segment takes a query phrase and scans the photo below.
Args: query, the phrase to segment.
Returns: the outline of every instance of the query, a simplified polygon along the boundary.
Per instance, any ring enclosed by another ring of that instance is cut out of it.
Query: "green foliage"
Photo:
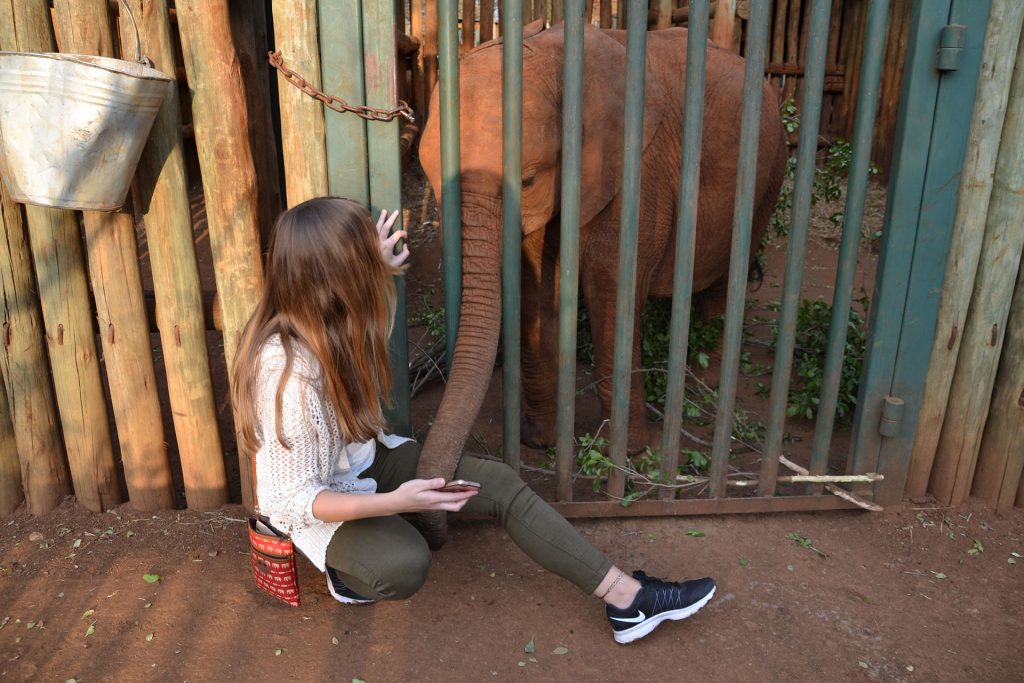
[[[853,155],[851,143],[842,138],[838,138],[828,147],[823,160],[815,168],[812,186],[811,205],[815,206],[819,202],[836,202],[842,199]],[[780,237],[787,236],[790,228],[790,212],[793,201],[794,183],[797,161],[794,148],[794,155],[788,158],[783,183],[777,204],[770,219],[771,232]],[[783,125],[788,135],[794,133],[799,129],[800,122],[795,103],[791,98],[782,104]],[[829,216],[829,221],[837,227],[843,223],[844,211],[836,211]],[[881,169],[872,161],[869,165],[869,175],[877,175]]]
[[[423,293],[420,296],[420,305],[414,314],[409,318],[409,325],[425,325],[433,340],[443,340],[445,337],[445,310],[441,307],[433,306],[430,301],[427,294]]]
[[[806,299],[801,302],[798,313],[794,357],[795,375],[790,385],[787,414],[791,417],[815,418],[819,406],[829,332],[832,318],[832,307],[827,301]],[[840,424],[849,424],[855,406],[866,342],[866,330],[864,316],[851,306],[848,322],[843,365],[841,371],[836,417]],[[771,323],[772,337],[769,348],[775,352],[778,335],[778,324],[776,320]],[[864,293],[858,301],[863,311],[867,311],[868,301]]]

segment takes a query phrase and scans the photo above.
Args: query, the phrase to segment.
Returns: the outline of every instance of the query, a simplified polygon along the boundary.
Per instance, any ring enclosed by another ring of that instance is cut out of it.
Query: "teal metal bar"
[[[504,410],[503,435],[504,461],[518,473],[520,465],[520,419],[521,409],[520,346],[521,313],[519,300],[521,264],[522,150],[523,67],[523,0],[505,0],[501,21],[503,42],[502,103],[503,129],[503,245],[502,280],[503,388]]]
[[[364,75],[363,70],[362,0],[322,0],[318,4],[319,34],[330,39],[320,39],[322,89],[349,102],[361,103],[365,101]],[[370,202],[369,189],[366,121],[351,114],[342,114],[324,106],[328,186],[330,194],[348,198],[368,206]]]
[[[890,0],[872,0],[869,4],[865,42],[852,145],[853,151],[849,174],[843,231],[839,254],[839,263],[833,298],[833,306],[821,393],[813,442],[810,469],[811,474],[824,474],[827,465],[844,356],[853,285],[861,237],[862,224],[882,63],[884,54]],[[821,485],[813,485],[810,490],[819,491]]]
[[[562,163],[560,249],[558,367],[556,433],[556,500],[567,501],[572,500],[572,472],[574,461],[573,447],[576,381],[576,358],[579,264],[580,179],[581,175],[584,14],[585,4],[583,0],[566,0],[564,10],[564,42],[562,128]]]
[[[799,141],[782,303],[779,319],[765,448],[760,475],[759,494],[763,496],[774,496],[785,421],[796,330],[810,213],[827,54],[832,0],[819,0],[812,7],[800,116]]]
[[[613,389],[611,419],[610,457],[617,466],[609,475],[608,488],[610,495],[619,497],[623,495],[625,482],[622,468],[626,463],[634,326],[636,312],[636,271],[642,160],[644,88],[646,65],[647,21],[629,21],[627,31],[627,49],[624,136],[618,269],[613,371]],[[647,17],[647,0],[628,0],[628,17]]]
[[[366,98],[367,105],[380,108],[393,108],[397,100],[394,3],[389,0],[363,0],[363,14],[362,21]],[[367,146],[369,158],[369,185],[371,212],[376,216],[383,210],[401,210],[401,167],[398,120],[388,122],[375,122],[367,127]],[[398,434],[412,436],[411,424],[408,355],[408,337],[405,310],[405,278],[400,276],[395,280],[398,294],[395,322],[390,341],[390,351],[393,380],[392,394],[393,404],[387,416],[392,429]],[[401,211],[393,229],[402,230]]]
[[[458,57],[458,0],[439,0],[438,9],[439,90],[442,188],[441,207],[445,321],[447,369],[451,370],[460,316],[462,275],[461,177],[460,168],[460,105]]]
[[[871,331],[902,329],[898,336],[891,332],[872,335],[862,375],[849,471],[854,472],[879,471],[886,479],[874,486],[874,499],[884,506],[902,499],[930,354],[921,352],[931,347],[938,315],[942,279],[956,210],[956,187],[964,160],[991,0],[951,0],[948,17],[936,3],[916,0],[913,9],[889,190],[889,198],[870,320]],[[936,37],[946,23],[967,27],[960,69],[939,73],[934,67]],[[883,439],[878,431],[881,407],[887,394],[903,399],[905,407],[897,436]]]
[[[750,261],[750,248],[756,179],[756,164],[763,97],[762,93],[769,18],[769,0],[751,2],[747,33],[743,103],[739,148],[739,163],[733,225],[723,352],[710,477],[710,495],[717,498],[726,495],[726,477],[730,447],[741,346],[746,287]]]
[[[662,470],[664,483],[673,484],[678,469],[681,425],[684,394],[692,293],[692,281],[698,201],[706,67],[707,40],[709,24],[710,0],[691,0],[689,16],[680,183],[670,335],[669,372],[662,443]],[[662,498],[675,498],[675,489],[663,489]]]

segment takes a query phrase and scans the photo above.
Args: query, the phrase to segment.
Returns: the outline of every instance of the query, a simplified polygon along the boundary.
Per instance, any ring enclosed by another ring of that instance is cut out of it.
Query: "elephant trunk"
[[[447,388],[422,450],[416,476],[425,479],[437,477],[452,478],[488,387],[496,356],[501,319],[501,206],[498,200],[465,193],[463,197],[463,279],[462,306],[457,340]],[[447,535],[445,514],[441,512],[419,514],[418,526],[431,547],[435,549],[443,545]]]

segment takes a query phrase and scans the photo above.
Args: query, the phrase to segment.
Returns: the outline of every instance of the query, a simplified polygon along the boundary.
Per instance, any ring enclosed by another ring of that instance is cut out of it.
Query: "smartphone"
[[[472,490],[477,491],[482,487],[479,483],[471,481],[458,479],[447,482],[445,485],[435,490],[442,492],[463,492]]]

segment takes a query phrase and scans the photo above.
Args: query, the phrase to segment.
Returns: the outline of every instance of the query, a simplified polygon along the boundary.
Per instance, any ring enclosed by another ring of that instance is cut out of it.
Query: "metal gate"
[[[664,515],[876,507],[902,497],[937,307],[981,56],[990,0],[914,0],[883,236],[846,476],[825,476],[830,453],[865,200],[890,0],[869,0],[850,169],[824,374],[809,466],[806,470],[785,459],[782,446],[808,228],[832,0],[812,0],[788,249],[765,439],[755,496],[734,486],[727,477],[740,360],[754,201],[755,164],[771,0],[751,0],[746,36],[744,93],[722,363],[706,496],[677,499],[673,488],[623,507],[629,407],[640,181],[647,22],[632,21],[627,28],[626,103],[613,397],[609,454],[615,466],[607,478],[608,501],[573,502],[573,487],[579,258],[578,254],[585,0],[565,0],[563,88],[560,279],[558,330],[559,359],[556,470],[557,508],[567,516]],[[709,0],[690,0],[681,177],[679,191],[668,388],[661,451],[665,482],[674,482],[678,467],[691,296],[709,11]],[[520,467],[520,316],[519,301],[522,187],[523,0],[505,0],[501,17],[503,46],[503,200],[502,301],[505,462]],[[394,7],[389,0],[337,3],[320,1],[321,34],[339,39],[321,42],[325,90],[377,107],[394,103],[393,58],[385,47],[394,29]],[[461,277],[458,20],[456,0],[438,0],[446,331],[450,342],[458,329]],[[371,205],[393,207],[399,203],[397,124],[371,124],[326,112],[330,191],[359,198]],[[398,389],[397,425],[409,429],[404,320],[396,337]],[[807,483],[800,494],[777,495],[780,461],[793,471],[784,481]],[[647,16],[647,0],[628,0],[628,16]],[[350,78],[366,53],[364,78]]]

